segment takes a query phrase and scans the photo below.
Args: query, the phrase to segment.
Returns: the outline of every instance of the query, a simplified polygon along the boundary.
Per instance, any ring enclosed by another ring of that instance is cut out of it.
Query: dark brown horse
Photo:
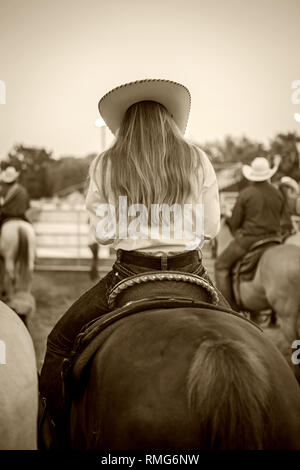
[[[213,309],[183,307],[151,310],[130,315],[109,326],[101,334],[103,343],[94,357],[84,391],[73,401],[71,413],[71,448],[76,449],[112,450],[149,449],[155,450],[210,449],[300,449],[300,391],[296,380],[288,365],[276,348],[256,326],[239,317]]]

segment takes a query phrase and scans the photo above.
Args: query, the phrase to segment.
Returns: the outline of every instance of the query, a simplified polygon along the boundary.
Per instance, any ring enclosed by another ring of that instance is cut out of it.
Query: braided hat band
[[[134,104],[143,101],[152,101],[160,103],[166,108],[173,118],[183,135],[185,132],[189,116],[191,104],[191,96],[189,90],[183,85],[174,81],[159,79],[144,79],[119,86],[106,93],[100,100],[98,104],[99,112],[106,124],[114,135],[119,128],[123,118],[128,108]]]

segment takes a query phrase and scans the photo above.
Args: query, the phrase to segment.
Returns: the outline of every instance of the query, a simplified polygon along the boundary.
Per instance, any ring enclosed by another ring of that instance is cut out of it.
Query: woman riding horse
[[[61,372],[64,359],[69,358],[75,338],[85,324],[109,311],[108,294],[117,283],[133,274],[155,270],[169,270],[192,273],[203,277],[210,282],[202,262],[200,249],[205,239],[216,237],[220,223],[220,213],[217,181],[214,169],[205,153],[183,137],[187,123],[190,109],[190,94],[186,87],[178,83],[166,80],[142,80],[118,87],[106,94],[99,102],[99,111],[107,125],[116,137],[112,146],[93,161],[90,170],[90,182],[86,200],[86,204],[95,238],[101,244],[112,244],[117,251],[117,259],[111,272],[76,301],[56,325],[48,337],[47,350],[41,376],[41,394],[47,404],[61,441],[64,437],[63,422],[64,407],[61,392]],[[179,217],[183,212],[188,214],[183,233],[179,234],[178,225]],[[134,218],[140,210],[139,218]],[[149,219],[147,213],[152,209]]]

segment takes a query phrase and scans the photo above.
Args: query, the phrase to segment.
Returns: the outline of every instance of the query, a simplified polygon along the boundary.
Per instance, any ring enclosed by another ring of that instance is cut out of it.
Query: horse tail
[[[26,232],[23,227],[19,227],[18,229],[19,241],[17,253],[16,260],[19,264],[19,275],[20,289],[26,289],[30,281],[29,258],[29,247],[28,238]]]
[[[269,399],[271,391],[267,368],[255,350],[250,350],[248,346],[240,341],[218,337],[209,336],[204,339],[196,352],[189,371],[188,382],[188,394],[189,408],[193,416],[197,416],[200,435],[199,438],[205,449],[263,449],[265,442],[270,442],[271,436],[266,436],[266,424],[270,430],[270,413]]]

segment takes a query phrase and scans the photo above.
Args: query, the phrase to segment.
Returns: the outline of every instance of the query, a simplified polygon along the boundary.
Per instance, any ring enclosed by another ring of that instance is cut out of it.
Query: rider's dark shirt
[[[0,207],[0,216],[1,220],[12,217],[12,218],[16,217],[25,218],[25,213],[30,206],[29,196],[27,191],[21,184],[16,184],[10,194],[7,195]]]
[[[227,222],[236,238],[241,241],[250,237],[261,239],[271,236],[275,236],[280,234],[280,223],[284,208],[284,199],[280,192],[273,186],[270,183],[266,182],[255,183],[241,191],[239,195],[231,216]]]

